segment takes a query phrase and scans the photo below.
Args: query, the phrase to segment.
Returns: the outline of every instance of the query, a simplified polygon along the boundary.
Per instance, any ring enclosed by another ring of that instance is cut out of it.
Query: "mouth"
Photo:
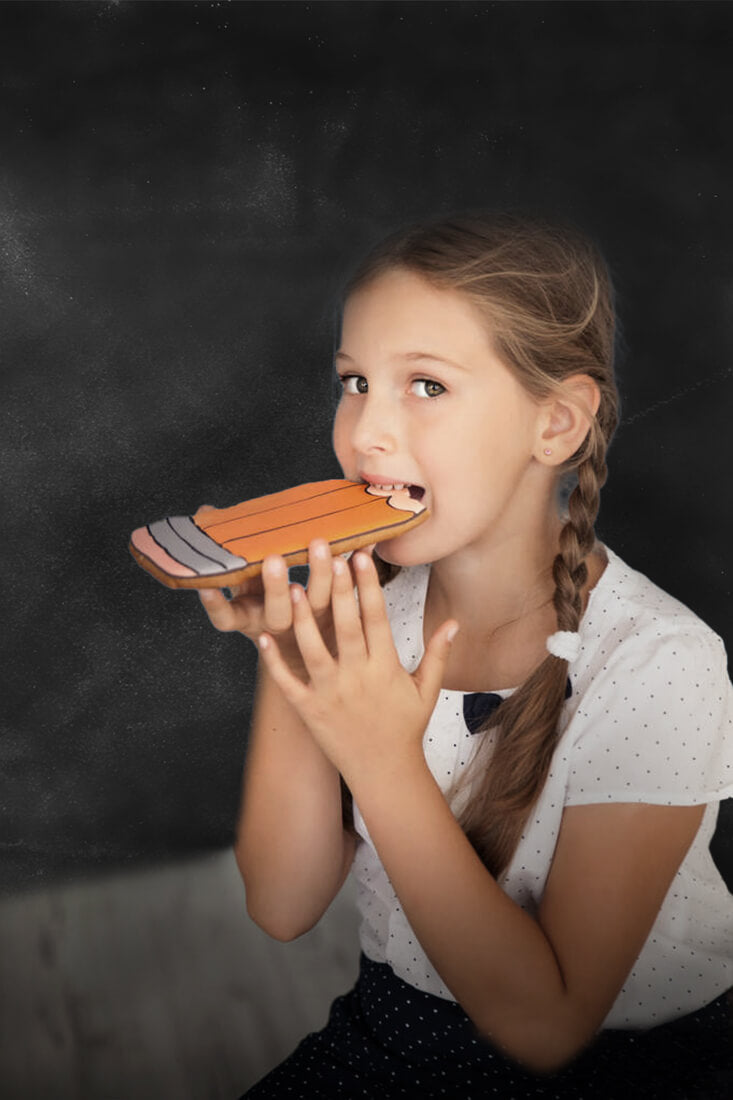
[[[402,482],[393,483],[385,482],[378,482],[375,480],[362,477],[360,480],[365,484],[369,485],[377,491],[392,492],[407,490],[411,499],[419,502],[423,500],[425,493],[424,487],[416,484],[410,484]]]

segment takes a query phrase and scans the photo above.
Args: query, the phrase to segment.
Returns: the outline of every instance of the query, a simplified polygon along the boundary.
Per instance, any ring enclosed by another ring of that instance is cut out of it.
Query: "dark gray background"
[[[169,592],[137,568],[125,548],[130,530],[141,522],[340,474],[331,452],[333,309],[340,280],[365,247],[403,221],[464,206],[512,206],[569,216],[597,235],[617,281],[624,338],[619,370],[624,419],[611,453],[611,479],[604,493],[599,533],[617,552],[685,602],[733,644],[730,558],[732,438],[731,315],[733,300],[731,5],[726,3],[0,3],[0,224],[3,544],[3,726],[0,744],[0,886],[7,889],[231,842],[256,662],[248,642],[212,632],[193,594]],[[733,873],[730,842],[722,831],[715,850]]]

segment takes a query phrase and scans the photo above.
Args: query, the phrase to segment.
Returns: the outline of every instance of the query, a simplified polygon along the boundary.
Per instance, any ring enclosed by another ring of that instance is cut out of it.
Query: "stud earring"
[[[552,454],[552,450],[549,448],[545,448],[544,450],[544,454],[547,456],[551,455]]]

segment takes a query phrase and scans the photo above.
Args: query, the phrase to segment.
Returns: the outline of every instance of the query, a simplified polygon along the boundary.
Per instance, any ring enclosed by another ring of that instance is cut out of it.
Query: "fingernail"
[[[318,543],[314,548],[314,553],[317,558],[324,560],[330,556],[330,551],[328,545],[324,543]]]
[[[301,600],[302,596],[302,589],[297,585],[293,585],[291,588],[291,596],[293,603],[297,603]]]
[[[344,575],[348,567],[342,558],[338,557],[334,559],[333,564],[334,573],[340,576]]]
[[[259,646],[262,650],[266,650],[270,644],[270,640],[264,633],[259,636],[258,642]]]
[[[449,643],[452,643],[460,629],[460,625],[453,625],[447,632],[446,636]]]
[[[215,594],[212,590],[208,589],[199,590],[200,599],[205,603],[212,603],[215,598]]]
[[[354,560],[355,566],[358,570],[362,571],[366,569],[369,563],[370,559],[366,554],[360,552],[355,555]]]

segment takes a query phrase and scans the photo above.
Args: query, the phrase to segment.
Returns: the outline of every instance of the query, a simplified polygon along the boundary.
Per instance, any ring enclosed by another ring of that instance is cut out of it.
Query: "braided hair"
[[[369,254],[347,283],[345,298],[389,270],[402,269],[419,274],[438,288],[462,292],[486,319],[487,333],[498,356],[530,394],[541,400],[561,392],[563,380],[580,373],[590,376],[598,386],[601,401],[582,444],[557,472],[564,483],[573,482],[553,564],[553,601],[558,630],[576,632],[582,613],[582,592],[588,578],[587,559],[595,544],[594,526],[599,508],[600,491],[607,477],[606,453],[618,421],[618,398],[613,369],[615,322],[612,287],[606,265],[592,242],[576,230],[516,215],[479,213],[451,217],[411,227],[392,235]],[[567,661],[550,654],[484,723],[482,743],[469,774],[470,795],[460,816],[462,827],[489,870],[497,876],[507,868],[530,813],[544,785],[558,738],[558,723],[567,685]],[[375,557],[382,584],[388,583],[400,569]]]

